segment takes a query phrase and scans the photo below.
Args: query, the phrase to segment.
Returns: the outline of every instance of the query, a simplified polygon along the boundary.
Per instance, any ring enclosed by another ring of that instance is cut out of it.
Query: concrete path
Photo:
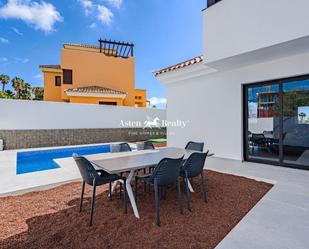
[[[238,161],[214,158],[209,158],[207,164],[206,168],[225,173],[232,174],[269,182],[276,184],[268,193],[240,222],[221,242],[215,249],[309,249],[309,171],[286,168],[280,167],[246,162],[242,163]]]

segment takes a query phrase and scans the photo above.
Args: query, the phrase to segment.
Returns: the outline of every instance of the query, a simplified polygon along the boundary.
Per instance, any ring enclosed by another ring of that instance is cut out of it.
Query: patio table
[[[119,153],[120,157],[107,158],[92,160],[90,160],[95,166],[104,170],[111,174],[119,174],[125,172],[129,172],[126,183],[126,187],[127,191],[134,214],[136,218],[140,218],[138,210],[136,204],[135,199],[131,185],[131,183],[134,179],[135,171],[152,166],[158,164],[160,160],[166,157],[171,158],[178,158],[184,156],[185,159],[189,157],[193,153],[197,151],[187,150],[182,148],[170,147],[166,147],[164,148],[156,149],[143,154],[132,152],[129,153],[125,156],[121,156],[122,152]],[[113,189],[114,189],[116,185],[113,185]],[[193,191],[192,187],[190,186],[191,190]]]

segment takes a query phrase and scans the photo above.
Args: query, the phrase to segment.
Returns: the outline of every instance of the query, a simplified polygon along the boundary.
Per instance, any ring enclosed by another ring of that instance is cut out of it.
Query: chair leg
[[[204,198],[204,200],[207,204],[207,198],[208,200],[207,196],[207,192],[205,188],[205,184],[203,172],[201,174],[201,186]]]
[[[124,197],[123,195],[124,201],[123,199],[124,203],[124,213],[127,214],[127,194],[126,183],[126,179],[124,179]]]
[[[178,194],[178,205],[180,213],[181,214],[183,214],[182,202],[182,198],[180,185],[180,181],[178,180],[177,180],[176,186]]]
[[[119,190],[120,189],[119,197],[121,200],[122,194],[122,184],[120,181],[120,186]],[[121,178],[123,175],[123,173],[120,173]]]
[[[163,190],[163,199],[166,200],[166,197],[167,187],[164,187]]]
[[[134,192],[135,197],[135,201],[137,204],[137,200],[138,186],[138,179],[139,178],[135,177],[135,192],[134,190],[135,194]]]
[[[120,200],[122,196],[122,183],[120,183],[120,186],[119,191],[120,189],[119,195]]]
[[[112,186],[112,182],[109,182],[109,200],[112,201],[112,190],[111,192]]]
[[[80,199],[79,212],[83,211],[82,210],[83,199],[85,186],[85,181],[83,181],[82,185],[82,189]]]
[[[187,208],[190,212],[192,211],[190,205],[190,193],[189,186],[189,182],[187,174],[187,171],[186,173],[186,180],[185,178],[186,186],[185,184],[186,188],[186,198]]]
[[[93,216],[95,201],[96,184],[95,180],[94,179],[93,186],[93,190],[91,204],[90,218],[89,225],[92,226]]]
[[[157,226],[160,226],[160,213],[159,200],[160,202],[159,193],[159,188],[157,184],[156,179],[154,184],[155,192],[155,198],[156,214],[156,220]]]
[[[146,191],[146,182],[144,182],[144,194]],[[144,168],[143,170],[144,176],[146,173],[146,168]]]

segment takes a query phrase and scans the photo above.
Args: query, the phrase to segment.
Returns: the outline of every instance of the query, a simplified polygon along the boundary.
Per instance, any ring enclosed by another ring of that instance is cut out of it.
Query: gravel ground
[[[207,180],[208,204],[204,203],[200,189],[199,178],[195,179],[193,186],[196,192],[191,195],[192,213],[185,209],[185,195],[183,194],[184,215],[179,214],[177,206],[177,196],[175,188],[168,189],[166,200],[161,200],[161,228],[157,227],[155,223],[154,191],[144,194],[142,184],[140,187],[138,197],[138,206],[141,217],[140,221],[135,218],[129,205],[128,214],[124,215],[120,199],[115,196],[111,202],[107,199],[106,186],[98,186],[94,218],[94,224],[91,228],[87,225],[89,214],[91,188],[86,186],[86,192],[83,213],[78,212],[79,195],[81,188],[81,183],[71,183],[47,190],[38,192],[33,192],[18,196],[0,198],[0,248],[14,249],[23,248],[64,248],[68,249],[91,248],[194,248],[213,249],[227,234],[271,188],[271,184],[260,182],[242,177],[219,173],[212,171],[204,171]]]

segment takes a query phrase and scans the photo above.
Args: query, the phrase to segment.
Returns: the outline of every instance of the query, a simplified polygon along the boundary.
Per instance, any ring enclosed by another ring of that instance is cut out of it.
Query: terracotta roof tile
[[[93,85],[95,86],[89,86],[74,88],[69,89],[65,90],[66,92],[83,93],[95,93],[112,94],[127,94],[126,92],[115,90],[109,88],[97,86]]]
[[[39,65],[39,68],[48,68],[57,69],[61,69],[61,66],[59,65]]]
[[[172,71],[189,66],[199,63],[203,61],[203,56],[201,55],[202,56],[198,56],[186,61],[170,66],[154,72],[154,76],[158,76],[158,75]]]

